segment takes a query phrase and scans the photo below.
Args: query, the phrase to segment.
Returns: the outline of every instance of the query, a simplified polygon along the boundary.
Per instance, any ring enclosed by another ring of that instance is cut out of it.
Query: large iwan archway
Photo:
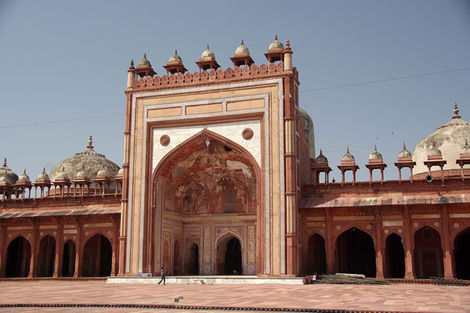
[[[150,271],[154,271],[161,266],[168,267],[169,246],[163,238],[181,238],[182,242],[194,241],[199,243],[193,247],[190,254],[188,245],[184,250],[184,273],[193,275],[197,272],[202,275],[228,274],[229,269],[221,268],[221,264],[231,264],[230,274],[256,274],[257,256],[259,227],[265,227],[258,223],[263,202],[260,185],[260,169],[254,157],[242,147],[228,139],[210,131],[204,130],[176,147],[159,162],[153,174],[152,208],[150,214],[153,222],[148,224],[149,232],[154,234],[156,240],[150,240],[149,255],[155,253],[155,257],[147,259],[152,265]],[[232,241],[228,238],[222,245],[216,242],[220,235],[230,230],[230,227],[235,227],[237,233],[249,232],[251,241],[247,244],[250,248],[241,259],[241,251],[242,242],[239,237]],[[216,245],[229,254],[234,254],[227,263],[224,257],[219,256],[220,252],[213,252]],[[198,266],[199,271],[194,270],[194,262],[196,251],[200,262]],[[235,254],[240,254],[239,261],[235,261]]]

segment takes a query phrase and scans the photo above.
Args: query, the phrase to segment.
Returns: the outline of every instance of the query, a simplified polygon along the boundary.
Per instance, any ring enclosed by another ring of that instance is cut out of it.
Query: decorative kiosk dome
[[[328,160],[323,154],[321,148],[320,150],[320,154],[315,158],[314,162],[318,164],[328,164]]]
[[[412,156],[410,152],[406,149],[406,146],[404,142],[403,144],[403,148],[398,155],[398,159],[400,160],[403,159],[407,159],[412,158]]]
[[[355,163],[355,159],[353,155],[350,152],[349,147],[347,147],[347,151],[345,155],[343,157],[341,163]]]
[[[206,48],[201,55],[201,60],[211,60],[215,59],[215,55],[213,51],[209,48],[209,45],[207,45]]]
[[[268,50],[269,51],[277,50],[278,49],[283,50],[284,48],[283,44],[279,41],[277,36],[276,34],[274,41],[269,45]]]
[[[25,168],[24,171],[21,175],[20,174],[18,181],[16,182],[25,183],[31,183],[30,177],[27,175],[26,170]]]
[[[454,114],[451,120],[447,123],[439,128],[416,145],[412,157],[416,164],[416,165],[413,171],[417,175],[421,173],[427,173],[428,169],[423,162],[427,160],[430,157],[438,157],[442,154],[442,159],[447,162],[444,166],[444,171],[453,170],[459,170],[460,174],[460,168],[456,161],[459,157],[462,149],[465,145],[466,139],[470,137],[470,123],[461,118],[457,104],[454,105]],[[444,176],[455,176],[450,172]]]
[[[369,162],[373,161],[374,162],[383,162],[383,158],[381,154],[377,151],[377,147],[375,146],[374,145],[374,150],[369,156]]]
[[[119,168],[115,163],[109,160],[103,155],[95,152],[92,143],[92,136],[90,136],[89,142],[86,150],[82,152],[77,153],[72,157],[62,161],[59,163],[52,169],[51,174],[52,181],[56,181],[59,176],[64,175],[60,172],[64,172],[69,178],[82,177],[86,177],[92,180],[95,178],[100,170],[105,169],[113,176],[118,172]]]
[[[2,178],[2,181],[7,183],[10,184],[15,184],[18,179],[18,177],[11,169],[7,167],[7,160],[5,157],[3,167],[0,167],[0,178]]]

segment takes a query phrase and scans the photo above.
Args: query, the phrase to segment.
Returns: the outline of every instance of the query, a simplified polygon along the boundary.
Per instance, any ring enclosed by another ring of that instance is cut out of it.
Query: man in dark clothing
[[[161,279],[158,284],[159,286],[161,282],[163,282],[164,286],[166,281],[165,276],[165,271],[164,267],[161,267],[160,274],[161,272]]]

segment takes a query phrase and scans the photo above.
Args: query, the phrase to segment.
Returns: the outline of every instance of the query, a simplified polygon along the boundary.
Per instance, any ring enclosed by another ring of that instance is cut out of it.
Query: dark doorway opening
[[[27,277],[29,273],[30,268],[31,248],[29,243],[23,236],[18,236],[9,244],[7,252],[6,277]]]
[[[40,247],[38,256],[37,261],[37,277],[52,277],[54,272],[55,250],[55,239],[50,235],[46,235],[48,236],[43,237],[40,243]]]
[[[242,275],[242,255],[240,242],[237,238],[233,237],[227,242],[225,256],[225,275]]]
[[[96,234],[86,242],[84,249],[83,256],[82,275],[86,277],[105,277],[111,275],[112,247],[110,241],[102,235]]]
[[[189,246],[188,253],[188,259],[186,263],[186,271],[187,275],[199,275],[199,252],[198,245],[194,243],[193,243]]]
[[[432,228],[426,226],[418,230],[414,235],[415,247],[414,254],[415,258],[414,262],[415,266],[415,273],[417,278],[443,277],[443,265],[441,243],[440,236],[438,232]]]
[[[356,228],[352,228],[338,236],[335,253],[336,255],[336,267],[338,272],[363,274],[368,277],[375,277],[376,273],[375,252],[373,240],[368,234]]]
[[[403,278],[405,275],[405,270],[404,251],[401,237],[394,233],[393,233],[386,238],[385,256],[385,278]]]
[[[308,258],[307,274],[319,273],[318,274],[326,273],[326,259],[325,242],[323,237],[319,234],[315,234],[310,237],[309,241]]]
[[[74,275],[75,267],[75,256],[76,252],[75,248],[75,244],[72,240],[68,240],[64,245],[63,257],[62,274],[63,277],[71,277]]]
[[[179,241],[175,241],[174,245],[174,249],[173,254],[174,252],[173,259],[173,275],[180,275],[181,273],[181,253],[180,248]]]
[[[456,238],[454,243],[455,259],[455,264],[456,278],[470,280],[470,228],[467,229],[460,233]]]

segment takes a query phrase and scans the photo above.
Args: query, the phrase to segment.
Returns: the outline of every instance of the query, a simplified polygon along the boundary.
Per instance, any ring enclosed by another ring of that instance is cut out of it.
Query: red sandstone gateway
[[[1,211],[0,216],[0,277],[137,276],[141,273],[158,274],[161,266],[171,275],[255,275],[273,277],[342,272],[363,274],[370,277],[404,278],[408,279],[438,277],[470,279],[470,205],[470,171],[466,167],[470,162],[470,124],[462,119],[456,104],[452,119],[418,144],[411,154],[404,145],[395,164],[399,174],[399,180],[384,180],[384,170],[387,166],[376,146],[365,165],[370,175],[369,181],[356,182],[356,172],[361,169],[348,148],[339,167],[342,182],[329,182],[331,168],[321,150],[316,158],[312,119],[298,105],[298,72],[292,65],[292,50],[288,40],[284,46],[276,37],[266,52],[268,64],[256,65],[243,41],[232,56],[233,68],[221,69],[208,45],[196,63],[199,71],[188,73],[177,51],[164,66],[166,73],[158,77],[146,55],[135,68],[132,61],[128,71],[124,141],[124,162],[121,168],[94,150],[91,139],[85,151],[59,163],[48,176],[45,169],[33,183],[25,172],[19,178],[5,163],[0,172]],[[410,169],[409,179],[403,179],[403,169]],[[380,179],[373,180],[375,170],[380,170]],[[350,170],[353,180],[346,179]]]

